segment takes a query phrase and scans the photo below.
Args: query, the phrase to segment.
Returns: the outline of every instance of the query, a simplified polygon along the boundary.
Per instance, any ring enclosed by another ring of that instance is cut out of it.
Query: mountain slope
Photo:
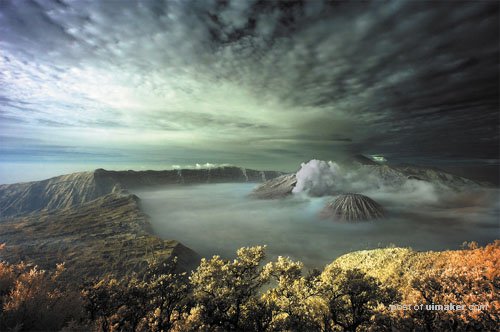
[[[50,210],[67,208],[75,205],[94,200],[98,197],[112,192],[118,188],[117,184],[103,182],[99,183],[95,180],[94,172],[83,172],[64,175],[41,181],[4,185],[0,185],[0,218],[5,217],[18,215],[44,209]]]
[[[199,257],[196,253],[174,240],[163,240],[151,234],[148,217],[140,211],[138,198],[134,195],[126,195],[118,193],[111,193],[77,207],[55,211],[46,211],[19,218],[7,218],[0,223],[0,240],[8,245],[0,253],[1,259],[16,262],[22,260],[36,264],[44,268],[54,268],[55,264],[65,262],[69,272],[76,276],[98,276],[109,272],[120,275],[132,272],[139,272],[147,266],[147,261],[154,258],[160,261],[166,261],[178,255],[179,269],[188,270],[198,263]]]

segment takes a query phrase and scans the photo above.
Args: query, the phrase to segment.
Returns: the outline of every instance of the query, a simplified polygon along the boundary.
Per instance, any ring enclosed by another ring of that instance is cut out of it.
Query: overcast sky
[[[333,159],[344,153],[381,154],[390,160],[450,162],[499,162],[499,4],[495,1],[463,2],[359,2],[351,3],[244,1],[95,1],[12,1],[0,0],[0,164],[49,163],[127,166],[160,168],[197,163],[227,163],[256,168],[296,170],[300,162],[314,158]]]

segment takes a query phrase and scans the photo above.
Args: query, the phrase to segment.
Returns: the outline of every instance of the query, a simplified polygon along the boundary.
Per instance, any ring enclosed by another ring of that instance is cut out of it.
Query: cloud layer
[[[330,159],[343,152],[375,154],[404,159],[457,159],[498,160],[499,96],[499,4],[492,2],[446,4],[409,2],[373,3],[230,1],[141,1],[120,5],[111,1],[82,2],[81,1],[0,1],[0,148],[2,161],[28,159],[40,154],[49,159],[79,160],[90,154],[98,161],[102,153],[117,162],[135,160],[150,164],[207,162],[240,164],[248,167],[294,169],[299,161],[315,158]]]

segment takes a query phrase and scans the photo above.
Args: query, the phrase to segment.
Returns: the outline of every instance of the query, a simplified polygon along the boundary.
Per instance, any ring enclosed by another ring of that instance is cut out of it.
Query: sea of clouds
[[[208,184],[185,186],[170,186],[135,192],[141,198],[144,211],[151,216],[151,223],[156,234],[165,239],[176,239],[206,257],[218,254],[226,258],[234,257],[235,251],[242,246],[267,245],[268,258],[272,259],[280,255],[303,261],[307,267],[320,267],[330,262],[341,254],[357,250],[377,248],[393,244],[397,246],[409,246],[417,250],[435,250],[458,249],[464,241],[474,241],[485,244],[498,238],[498,222],[500,213],[499,194],[497,189],[488,188],[465,190],[457,192],[424,181],[408,180],[392,185],[375,174],[364,173],[363,167],[350,169],[333,162],[312,161],[305,164],[297,174],[300,181],[293,195],[283,199],[273,200],[252,199],[249,195],[256,185],[251,183]],[[346,191],[363,193],[380,203],[386,212],[386,218],[371,222],[350,224],[321,219],[318,215],[323,208],[338,193]]]

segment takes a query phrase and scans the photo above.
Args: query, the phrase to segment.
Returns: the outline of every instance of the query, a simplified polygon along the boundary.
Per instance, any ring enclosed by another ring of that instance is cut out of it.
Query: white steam
[[[355,166],[351,165],[347,167],[331,161],[311,160],[309,162],[301,164],[301,169],[296,173],[297,183],[292,193],[305,193],[311,196],[318,196],[333,195],[350,192],[363,193],[371,196],[389,199],[393,198],[396,199],[404,197],[404,201],[411,202],[429,204],[436,203],[440,198],[439,194],[450,189],[440,184],[436,184],[418,180],[408,179],[403,175],[394,171],[389,168],[365,166]]]
[[[320,196],[329,195],[347,192],[359,192],[375,190],[387,185],[387,179],[384,179],[370,169],[362,167],[344,167],[332,161],[310,160],[309,162],[301,164],[301,169],[296,173],[297,183],[293,191],[294,193],[305,192],[312,196]],[[390,180],[394,182],[396,178]]]
[[[332,194],[335,187],[338,187],[339,181],[341,178],[339,166],[335,163],[330,161],[328,162],[314,159],[306,163],[301,163],[301,169],[296,173],[297,181],[296,185],[292,191],[293,193],[306,192],[314,196],[320,196]]]

